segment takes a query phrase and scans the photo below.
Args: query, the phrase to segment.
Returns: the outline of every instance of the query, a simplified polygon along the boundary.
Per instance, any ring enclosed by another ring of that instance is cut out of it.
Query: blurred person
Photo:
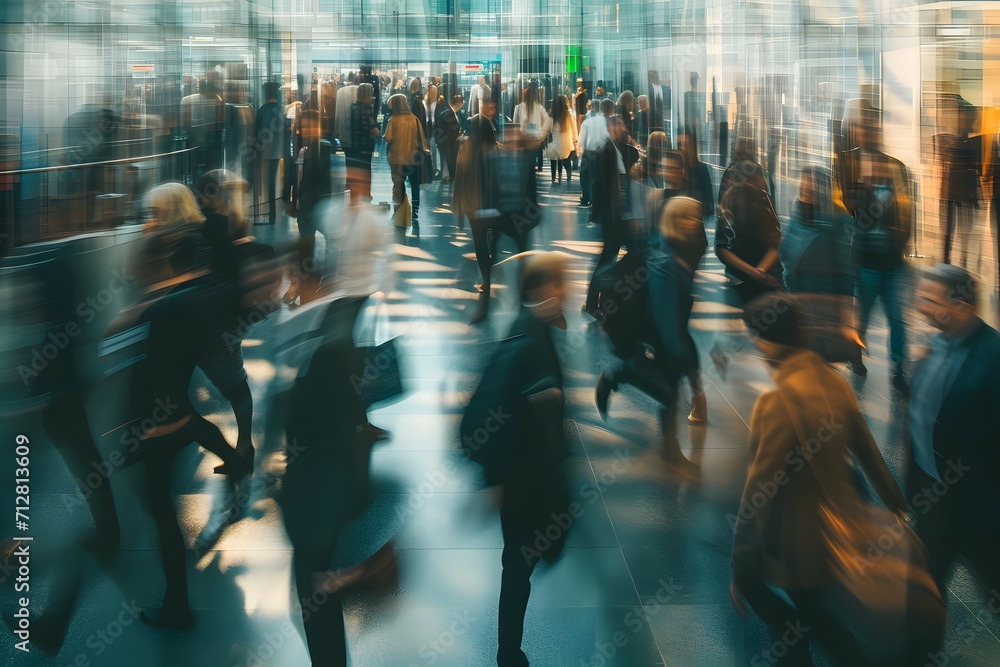
[[[283,153],[284,128],[285,120],[283,107],[278,101],[280,83],[267,81],[264,86],[265,103],[258,110],[256,120],[257,158],[260,172],[265,182],[264,192],[268,203],[268,224],[277,223],[277,172]]]
[[[631,168],[629,174],[632,178],[652,188],[666,190],[668,197],[679,194],[685,179],[683,156],[680,152],[671,150],[669,139],[663,131],[655,131],[650,134],[646,152]]]
[[[437,137],[436,125],[437,119],[438,100],[439,98],[437,85],[431,84],[427,87],[427,92],[422,103],[424,109],[425,119],[425,134],[428,139],[428,143],[431,155],[431,173],[428,180],[433,180],[439,178],[440,174],[440,166],[438,160]]]
[[[941,166],[940,217],[945,222],[943,256],[943,263],[952,264],[952,248],[957,238],[961,248],[960,261],[955,264],[966,267],[971,243],[975,212],[980,208],[979,194],[980,186],[981,156],[977,154],[975,143],[971,137],[975,130],[977,119],[975,109],[966,100],[959,98],[954,102],[958,107],[954,109],[956,133],[937,135],[935,139],[935,147]]]
[[[470,119],[471,133],[470,138],[463,147],[459,162],[460,179],[456,184],[456,196],[461,192],[460,207],[469,218],[477,262],[482,278],[479,301],[470,323],[476,323],[486,318],[491,297],[491,274],[501,234],[513,239],[519,253],[527,250],[529,231],[539,224],[541,212],[537,203],[537,182],[532,165],[538,142],[533,137],[520,137],[516,128],[507,129],[508,139],[501,153],[496,140],[496,129],[491,120],[495,103],[490,100],[481,105],[482,114]]]
[[[730,284],[742,302],[746,303],[767,291],[782,289],[782,269],[779,259],[779,250],[781,242],[781,228],[763,177],[763,171],[754,163],[745,160],[730,166],[723,178],[724,183],[720,190],[723,195],[719,200],[715,244],[716,255],[725,267]]]
[[[640,159],[640,154],[627,130],[627,127],[622,117],[616,113],[608,117],[608,126],[609,134],[618,152],[624,170],[621,174],[625,175]]]
[[[424,105],[425,94],[419,78],[415,78],[411,83],[410,90],[409,108],[411,112],[420,124],[425,136],[427,136],[428,132],[426,109]]]
[[[456,173],[453,195],[452,212],[456,219],[456,224],[461,227],[465,218],[471,219],[479,209],[486,208],[482,205],[483,197],[484,163],[486,155],[498,149],[498,140],[495,128],[492,122],[483,116],[478,115],[470,119],[470,131],[467,140],[460,145],[457,158]]]
[[[907,358],[906,339],[905,304],[909,275],[903,255],[911,234],[914,213],[907,168],[899,161],[881,151],[881,119],[879,110],[867,108],[858,113],[857,124],[849,128],[851,136],[857,136],[858,146],[837,156],[837,182],[844,206],[855,220],[852,237],[852,259],[859,267],[859,279],[856,286],[858,333],[864,340],[875,301],[880,297],[889,325],[890,374],[892,386],[904,394],[909,386],[903,369]],[[868,373],[861,360],[851,364],[852,371],[860,377]]]
[[[519,126],[521,135],[540,142],[548,133],[551,127],[551,119],[544,107],[538,100],[539,91],[536,84],[532,83],[529,87],[523,89],[521,104],[516,106],[514,112],[513,123]],[[542,172],[542,156],[540,143],[536,157],[536,172]]]
[[[537,551],[536,535],[553,524],[555,517],[568,517],[569,497],[565,463],[570,454],[563,433],[563,376],[550,328],[566,329],[563,307],[566,296],[566,259],[557,253],[543,253],[526,258],[520,281],[520,312],[509,333],[487,363],[479,385],[464,413],[461,429],[469,457],[483,465],[487,487],[498,487],[501,493],[500,516],[504,543],[498,621],[498,643],[497,664],[501,667],[521,667],[530,664],[521,647],[532,572],[541,558],[552,564],[561,554],[569,526],[561,526],[559,535],[546,550]],[[470,435],[481,427],[499,404],[512,414],[481,447]]]
[[[195,368],[202,361],[205,350],[213,347],[217,332],[225,329],[230,294],[210,270],[212,247],[206,242],[208,258],[202,263],[197,252],[184,252],[185,246],[196,246],[202,220],[193,194],[181,184],[169,183],[154,188],[148,196],[153,217],[143,230],[159,242],[142,250],[145,260],[155,264],[155,251],[172,260],[173,269],[161,275],[169,279],[143,283],[144,294],[138,303],[124,310],[111,325],[107,336],[142,325],[148,328],[144,354],[135,373],[136,383],[130,395],[132,413],[156,424],[139,435],[140,448],[128,453],[125,466],[146,459],[146,487],[152,515],[157,527],[160,557],[167,586],[161,605],[144,608],[141,620],[155,627],[187,628],[195,621],[188,602],[184,541],[171,500],[170,480],[176,453],[194,441],[224,461],[214,471],[239,481],[252,473],[252,446],[241,452],[229,445],[217,427],[196,412],[188,394]],[[188,256],[182,263],[175,258]]]
[[[487,100],[491,99],[492,94],[492,90],[487,84],[487,80],[485,76],[479,76],[476,84],[471,89],[469,96],[469,112],[471,116],[481,113],[480,106],[481,102]]]
[[[578,137],[576,123],[571,114],[568,101],[564,95],[557,95],[553,103],[551,132],[552,140],[547,150],[550,160],[552,183],[561,182],[561,173],[565,170],[567,186],[571,183],[572,169],[572,164],[569,158],[575,153],[578,143]]]
[[[751,137],[739,137],[736,141],[731,162],[724,172],[720,181],[717,202],[720,206],[724,198],[731,188],[745,184],[749,184],[761,191],[767,193],[770,199],[770,180],[765,169],[758,163],[756,143]]]
[[[198,94],[186,96],[181,101],[181,123],[187,134],[189,147],[195,148],[194,157],[194,175],[196,179],[208,171],[222,167],[223,149],[223,134],[225,126],[225,107],[221,95],[221,88],[218,76],[214,73],[198,80]]]
[[[405,189],[406,181],[410,183],[412,220],[412,233],[419,236],[420,177],[423,149],[428,145],[422,126],[407,105],[406,95],[397,94],[390,97],[389,101],[392,117],[386,130],[385,139],[388,144],[388,152],[393,188],[393,199],[394,211],[401,206],[406,196]]]
[[[696,350],[688,328],[693,302],[694,257],[699,257],[707,244],[698,201],[685,197],[674,197],[668,201],[657,219],[659,242],[642,251],[638,246],[629,252],[641,252],[641,261],[648,271],[649,278],[644,288],[645,296],[639,321],[634,323],[634,338],[623,362],[614,368],[602,371],[595,392],[595,401],[602,419],[607,419],[609,395],[623,384],[631,384],[657,401],[661,406],[659,415],[662,431],[660,452],[670,472],[684,477],[695,478],[699,475],[698,467],[683,455],[677,435],[677,417],[680,379],[686,375],[690,377],[695,395],[702,394]],[[704,398],[695,403],[704,415]]]
[[[462,121],[460,114],[464,101],[461,95],[453,95],[449,106],[441,107],[436,124],[437,131],[440,136],[438,144],[442,154],[442,162],[447,172],[443,177],[443,181],[454,183],[456,176],[457,162],[459,150],[459,138],[462,132]]]
[[[805,166],[800,171],[798,195],[792,206],[791,217],[784,229],[779,250],[780,262],[783,268],[783,282],[788,292],[799,293],[854,296],[846,228],[849,220],[844,210],[834,201],[832,174],[828,169],[817,166]]]
[[[621,132],[611,133],[615,128],[610,121],[614,113],[614,102],[606,99],[601,104],[602,117],[585,122],[585,130],[594,127],[598,134],[599,123],[604,122],[606,138],[603,144],[593,151],[588,161],[593,171],[593,206],[592,213],[594,221],[601,225],[604,244],[591,278],[583,311],[596,318],[598,311],[598,298],[597,275],[602,268],[614,261],[626,239],[622,228],[620,204],[621,197],[619,177],[626,173],[625,166],[615,140],[621,136]],[[592,141],[588,135],[587,140]]]
[[[359,88],[352,72],[348,78],[346,84],[337,89],[335,108],[334,134],[340,143],[340,147],[345,150],[345,156],[348,149],[353,149],[353,137],[352,112],[353,104],[358,100]]]
[[[988,142],[988,150],[989,159],[986,161],[983,186],[984,192],[989,198],[990,220],[994,242],[994,265],[996,274],[995,287],[1000,292],[1000,128],[992,137],[988,136],[983,137],[983,142]]]
[[[371,194],[372,161],[376,140],[380,133],[374,111],[374,91],[370,83],[363,83],[358,88],[357,101],[352,104],[350,125],[352,133],[351,148],[344,149],[347,159],[348,181],[352,202],[370,203],[372,199]]]
[[[625,90],[620,94],[616,103],[616,114],[622,118],[628,137],[634,140],[637,134],[636,123],[636,101],[633,92],[629,90]]]
[[[611,99],[610,93],[605,90],[605,85],[604,81],[600,80],[596,82],[595,94],[593,100],[594,102],[599,103],[606,99]]]
[[[579,134],[583,122],[588,112],[588,108],[589,98],[582,78],[576,79],[576,90],[573,95],[573,103],[576,116],[577,128]]]
[[[301,113],[303,145],[296,159],[298,170],[298,214],[297,218],[299,237],[297,242],[298,272],[282,299],[288,306],[301,305],[316,298],[322,276],[322,267],[315,256],[316,232],[325,233],[324,213],[327,209],[326,204],[332,195],[331,170],[332,145],[321,137],[319,112],[307,110]]]
[[[700,161],[696,136],[692,131],[686,130],[677,135],[678,148],[684,160],[684,184],[682,188],[684,194],[701,202],[703,207],[703,216],[706,220],[715,213],[715,200],[710,171],[707,164]]]
[[[849,530],[875,510],[858,489],[854,460],[878,497],[903,524],[907,501],[891,475],[844,378],[811,351],[804,349],[798,311],[786,295],[771,292],[756,299],[744,309],[744,318],[757,348],[761,351],[776,388],[762,394],[755,405],[750,423],[749,468],[738,514],[732,518],[734,533],[732,560],[731,602],[742,616],[747,602],[770,628],[772,641],[785,647],[784,655],[772,652],[777,665],[813,665],[809,645],[815,638],[839,665],[906,664],[923,664],[924,654],[944,632],[943,609],[936,591],[926,592],[916,588],[904,566],[893,574],[906,602],[900,604],[898,621],[904,629],[905,643],[900,661],[874,663],[851,630],[858,619],[842,617],[840,603],[830,593],[843,573],[835,570],[844,554],[831,554],[821,513],[837,511],[836,522]],[[857,554],[869,549],[868,534],[851,534]],[[777,488],[762,505],[757,499],[763,488]],[[845,573],[864,586],[864,570]],[[808,635],[798,631],[789,639],[788,628],[808,627]],[[821,442],[818,450],[808,442]],[[879,639],[889,644],[888,635]]]
[[[242,198],[247,185],[242,178],[226,170],[213,170],[204,176],[198,184],[198,191],[204,203],[201,210],[206,219],[201,228],[216,254],[212,266],[220,290],[229,294],[221,308],[216,321],[220,328],[208,332],[204,339],[206,345],[197,364],[233,407],[238,429],[237,450],[252,463],[254,458],[252,440],[253,403],[242,352],[242,341],[249,312],[265,316],[277,309],[271,291],[277,288],[279,278],[275,273],[276,257],[272,248],[250,237],[248,221],[241,211]],[[256,282],[263,291],[258,294],[250,285]]]
[[[637,108],[636,115],[636,133],[635,138],[638,144],[645,149],[651,131],[650,124],[650,117],[649,100],[647,95],[639,95],[636,99]]]
[[[578,143],[581,153],[580,177],[582,193],[580,203],[580,207],[590,207],[592,203],[594,182],[594,170],[592,165],[596,158],[596,153],[610,138],[607,117],[615,112],[613,103],[608,107],[603,107],[610,112],[606,115],[602,113],[588,114],[581,126]]]
[[[931,572],[943,591],[956,556],[962,556],[992,592],[1000,591],[1000,514],[995,493],[1000,486],[1000,456],[993,417],[1000,413],[1000,334],[976,316],[977,281],[963,268],[940,264],[923,274],[917,289],[917,309],[939,332],[930,341],[930,353],[917,367],[913,377],[908,414],[908,432],[911,455],[908,490],[916,516],[916,531],[927,547]]]

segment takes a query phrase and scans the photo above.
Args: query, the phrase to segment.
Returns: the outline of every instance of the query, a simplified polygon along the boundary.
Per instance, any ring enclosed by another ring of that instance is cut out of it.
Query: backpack
[[[459,431],[462,449],[467,457],[484,468],[488,483],[492,485],[510,477],[521,458],[520,446],[523,440],[522,433],[525,426],[525,399],[521,391],[520,376],[514,362],[519,346],[527,343],[524,335],[517,335],[502,341],[482,373],[482,380],[464,411]]]
[[[596,283],[600,294],[598,320],[601,327],[611,341],[616,355],[624,359],[631,356],[636,344],[641,340],[647,339],[650,325],[648,315],[648,289],[649,271],[641,254],[631,249],[623,257],[599,270],[596,276]]]

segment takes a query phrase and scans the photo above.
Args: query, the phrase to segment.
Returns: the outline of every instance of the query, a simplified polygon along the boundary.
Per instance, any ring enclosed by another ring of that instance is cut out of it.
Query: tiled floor
[[[609,422],[602,422],[592,402],[596,372],[611,359],[599,334],[578,314],[600,236],[576,205],[578,186],[550,186],[542,176],[543,221],[532,237],[533,248],[558,248],[572,256],[573,291],[563,343],[573,462],[573,493],[585,512],[572,528],[564,555],[553,567],[537,569],[526,621],[525,650],[533,664],[542,666],[667,665],[715,667],[759,664],[768,639],[760,621],[739,619],[728,603],[731,530],[725,516],[737,507],[745,467],[744,450],[754,399],[770,382],[760,361],[746,355],[735,308],[727,305],[718,261],[707,256],[699,274],[693,327],[706,370],[710,421],[706,427],[682,427],[682,445],[704,471],[701,485],[678,485],[664,474],[654,450],[657,421],[651,400],[629,389],[613,396]],[[343,562],[365,556],[394,535],[402,564],[399,589],[387,596],[354,595],[345,606],[350,652],[353,665],[485,665],[494,664],[501,540],[499,523],[476,469],[455,450],[455,436],[462,403],[468,397],[489,342],[502,336],[514,312],[504,267],[498,268],[498,294],[490,320],[475,328],[467,326],[479,278],[468,233],[456,229],[435,184],[424,188],[420,239],[397,237],[394,288],[389,295],[391,328],[404,350],[408,397],[371,414],[371,421],[393,432],[392,440],[375,448],[370,462],[377,498],[344,542]],[[111,477],[123,523],[124,550],[106,570],[57,544],[90,530],[86,508],[68,493],[73,482],[49,447],[36,446],[34,467],[46,473],[36,481],[34,521],[48,529],[37,541],[32,584],[43,609],[46,583],[66,567],[64,558],[83,558],[88,574],[68,638],[58,658],[18,652],[6,641],[0,651],[3,665],[226,666],[307,666],[299,612],[290,595],[290,550],[275,500],[274,477],[281,467],[279,428],[272,416],[276,374],[271,333],[288,314],[285,310],[252,330],[245,348],[257,410],[255,427],[259,453],[254,502],[248,516],[226,530],[211,551],[192,553],[190,589],[199,620],[190,631],[154,630],[135,621],[129,609],[157,598],[162,585],[149,519],[135,502],[140,476],[127,470]],[[951,635],[958,652],[947,665],[1000,665],[1000,620],[964,570],[959,569],[950,586]],[[898,477],[903,461],[899,404],[888,388],[884,319],[877,319],[870,337],[872,356],[868,380],[851,382],[891,468]],[[191,545],[206,534],[221,483],[211,475],[212,457],[190,447],[175,472],[179,511]],[[115,428],[114,400],[125,388],[111,381],[89,405],[98,435]],[[214,389],[198,389],[199,407],[234,441],[233,417]],[[277,242],[295,238],[292,220],[257,230],[263,240]],[[732,360],[724,378],[707,358],[715,345]],[[376,173],[376,200],[389,198],[387,172]],[[28,416],[17,427],[43,441],[41,427]]]

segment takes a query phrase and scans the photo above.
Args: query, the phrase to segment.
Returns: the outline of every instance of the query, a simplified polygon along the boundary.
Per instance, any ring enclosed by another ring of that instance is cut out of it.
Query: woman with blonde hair
[[[661,455],[670,472],[686,477],[698,477],[698,467],[682,454],[677,435],[679,381],[696,365],[696,352],[687,326],[693,306],[693,279],[695,268],[687,258],[695,253],[677,252],[677,248],[698,247],[704,235],[700,203],[688,197],[675,197],[670,199],[659,217],[658,231],[663,243],[653,243],[641,258],[650,276],[643,288],[646,292],[645,307],[631,351],[617,367],[602,372],[596,387],[596,405],[603,419],[607,419],[609,395],[622,383],[632,384],[661,404],[660,416],[662,431]]]
[[[393,195],[394,212],[401,206],[406,196],[405,185],[409,180],[412,199],[412,225],[414,234],[419,235],[418,215],[420,200],[420,171],[423,150],[428,147],[427,140],[420,122],[411,112],[406,95],[396,94],[391,96],[387,102],[392,115],[385,133],[385,139],[388,144],[388,159],[390,164]]]

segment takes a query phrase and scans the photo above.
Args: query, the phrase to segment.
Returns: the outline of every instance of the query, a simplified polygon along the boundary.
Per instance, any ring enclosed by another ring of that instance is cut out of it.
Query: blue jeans
[[[863,339],[866,334],[871,314],[876,298],[881,297],[884,311],[889,324],[889,347],[892,372],[900,372],[906,357],[906,336],[904,314],[904,309],[908,272],[905,264],[887,271],[864,268],[860,268],[860,279],[857,286],[858,320],[858,333]]]

